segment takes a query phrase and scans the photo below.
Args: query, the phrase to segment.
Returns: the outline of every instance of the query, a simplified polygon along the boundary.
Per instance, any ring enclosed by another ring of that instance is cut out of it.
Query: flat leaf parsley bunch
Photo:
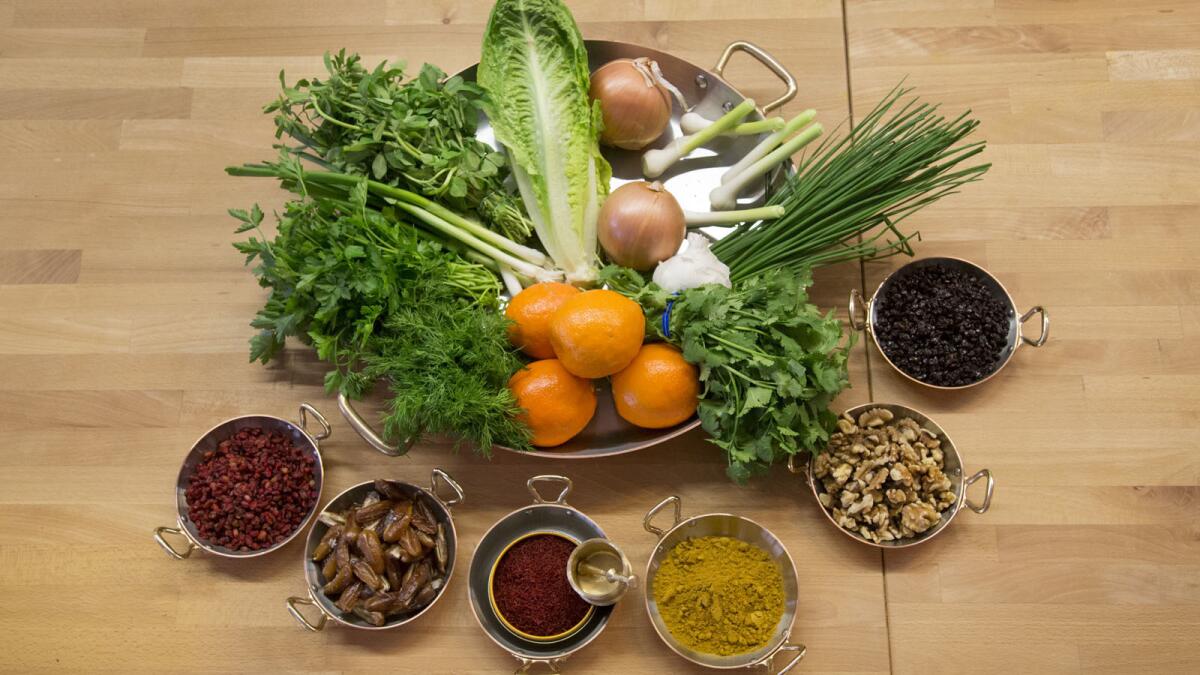
[[[823,315],[809,301],[807,289],[811,284],[810,272],[779,269],[739,281],[734,288],[708,284],[673,296],[627,268],[609,267],[601,275],[609,287],[639,302],[646,313],[648,334],[680,347],[686,360],[699,366],[702,386],[698,414],[713,443],[727,452],[729,476],[738,483],[767,470],[770,465],[801,453],[816,452],[823,448],[838,417],[828,406],[849,383],[847,363],[854,336],[843,342],[841,325],[831,312]]]

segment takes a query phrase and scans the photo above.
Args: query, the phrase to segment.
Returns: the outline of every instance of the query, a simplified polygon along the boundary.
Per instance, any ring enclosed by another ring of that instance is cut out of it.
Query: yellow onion
[[[678,251],[686,233],[685,215],[677,200],[658,182],[650,183],[639,181],[624,184],[609,195],[600,211],[597,227],[598,240],[612,262],[638,270],[648,270],[658,263],[672,256]]]
[[[589,92],[591,98],[600,102],[604,127],[599,141],[606,145],[633,150],[641,149],[659,137],[667,127],[671,118],[673,88],[663,77],[656,63],[645,57],[634,59],[616,59],[602,66],[592,73]]]

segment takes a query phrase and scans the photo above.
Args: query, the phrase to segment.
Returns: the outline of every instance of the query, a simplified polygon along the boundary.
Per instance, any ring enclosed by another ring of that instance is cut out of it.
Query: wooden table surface
[[[469,497],[456,516],[465,555],[494,520],[528,502],[523,481],[535,473],[565,472],[576,481],[571,502],[594,517],[642,569],[654,540],[640,527],[643,513],[665,495],[679,494],[688,515],[723,509],[752,517],[779,534],[798,564],[800,603],[793,637],[810,648],[799,672],[1095,673],[1200,672],[1200,47],[1200,4],[1194,1],[1066,0],[768,0],[611,0],[571,3],[586,36],[638,42],[710,66],[728,41],[748,38],[769,50],[799,77],[801,94],[788,110],[816,107],[827,126],[867,109],[901,78],[951,111],[974,108],[994,166],[984,181],[912,219],[924,237],[917,252],[967,257],[995,271],[1022,309],[1043,303],[1053,317],[1053,337],[1042,349],[1023,348],[993,382],[964,393],[934,394],[907,384],[860,341],[845,406],[873,399],[905,403],[933,414],[962,448],[967,470],[989,467],[998,483],[990,513],[963,513],[939,539],[916,550],[884,553],[851,542],[828,526],[799,479],[782,471],[742,488],[727,483],[720,454],[697,434],[649,451],[585,463],[497,455],[492,461],[430,443],[397,460],[376,455],[354,436],[320,387],[322,366],[299,347],[270,369],[247,363],[248,320],[264,297],[234,249],[228,207],[277,206],[283,197],[272,183],[225,177],[223,166],[268,157],[272,123],[260,113],[284,67],[292,79],[320,71],[321,52],[346,46],[372,59],[429,60],[451,71],[474,62],[489,3],[415,0],[266,0],[250,3],[197,0],[0,0],[0,598],[1,671],[259,670],[462,673],[506,672],[516,663],[482,635],[468,607],[464,565],[442,602],[409,628],[377,635],[332,628],[317,636],[301,630],[284,611],[283,598],[304,591],[299,541],[261,560],[228,561],[201,554],[181,562],[168,559],[151,541],[151,528],[175,522],[173,486],[181,457],[204,429],[229,416],[258,411],[292,418],[300,401],[311,401],[335,423],[325,446],[328,498],[350,484],[382,475],[422,482],[439,466],[463,482]],[[697,673],[658,641],[635,594],[619,606],[606,633],[567,663],[568,673]],[[823,307],[843,306],[849,288],[872,289],[899,260],[823,270],[815,292]],[[738,58],[729,77],[759,101],[770,99],[778,84],[748,59]]]

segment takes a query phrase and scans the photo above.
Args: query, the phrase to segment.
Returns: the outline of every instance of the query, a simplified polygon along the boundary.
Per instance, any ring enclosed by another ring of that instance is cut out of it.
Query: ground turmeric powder
[[[666,627],[678,642],[695,651],[724,656],[749,652],[765,646],[774,634],[784,609],[784,592],[781,572],[766,551],[754,545],[731,537],[709,536],[683,540],[668,553],[654,576],[652,594]]]

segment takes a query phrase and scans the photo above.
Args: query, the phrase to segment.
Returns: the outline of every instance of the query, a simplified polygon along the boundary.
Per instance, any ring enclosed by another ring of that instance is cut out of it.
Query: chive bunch
[[[909,215],[983,176],[991,164],[959,168],[960,164],[984,150],[984,141],[960,144],[979,124],[968,111],[951,120],[939,114],[937,105],[922,103],[915,97],[894,108],[911,89],[896,87],[847,135],[826,139],[808,156],[802,157],[795,172],[768,202],[785,207],[785,215],[775,220],[743,224],[711,248],[730,268],[734,282],[777,268],[815,267],[860,258],[884,257],[898,253],[913,254],[908,241],[918,234],[904,234],[897,226]]]

